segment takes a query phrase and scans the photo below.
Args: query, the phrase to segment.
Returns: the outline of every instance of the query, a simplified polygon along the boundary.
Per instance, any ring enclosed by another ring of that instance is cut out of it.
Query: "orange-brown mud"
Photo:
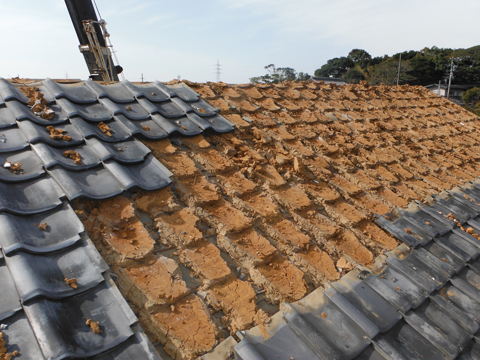
[[[204,99],[218,107],[222,115],[237,126],[233,133],[183,138],[183,145],[173,145],[170,140],[144,141],[154,156],[174,174],[172,186],[158,191],[136,193],[129,199],[122,196],[103,202],[77,202],[76,209],[90,236],[119,278],[119,287],[129,301],[151,339],[162,343],[168,353],[176,359],[193,359],[212,349],[218,342],[235,331],[266,323],[268,316],[255,304],[266,301],[273,304],[301,299],[312,289],[339,278],[357,264],[369,266],[376,256],[396,247],[400,243],[375,224],[374,214],[389,214],[396,207],[405,207],[414,199],[422,200],[430,194],[445,190],[479,176],[480,125],[476,116],[420,87],[371,87],[365,84],[339,87],[313,83],[238,86],[221,83],[200,84],[185,82]],[[65,136],[62,132],[53,132],[53,136]]]

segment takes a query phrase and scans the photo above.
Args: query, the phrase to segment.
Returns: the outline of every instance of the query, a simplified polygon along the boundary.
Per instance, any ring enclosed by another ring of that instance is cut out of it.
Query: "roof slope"
[[[233,126],[186,86],[166,86],[160,83],[136,86],[127,82],[106,87],[90,82],[65,86],[47,79],[40,86],[19,88],[0,78],[0,157],[3,165],[0,171],[0,318],[1,325],[0,358],[47,359],[81,358],[98,359],[159,359],[158,355],[138,325],[138,320],[109,276],[109,268],[96,249],[68,201],[79,198],[106,199],[132,189],[156,190],[171,183],[171,174],[136,137],[152,139],[165,138],[173,134],[198,134],[207,129],[220,132],[231,131]]]
[[[334,281],[357,265],[370,266],[377,256],[397,247],[399,241],[378,226],[375,213],[394,217],[392,210],[477,177],[476,164],[479,158],[477,117],[421,87],[369,87],[365,85],[336,87],[309,82],[272,85],[187,84],[205,100],[219,109],[221,115],[236,125],[237,131],[226,134],[204,134],[197,137],[144,142],[158,160],[174,174],[173,183],[169,188],[150,193],[140,193],[103,202],[77,202],[75,206],[90,235],[107,262],[119,277],[118,284],[153,340],[162,343],[169,354],[189,359],[208,351],[229,334],[266,322],[269,315],[278,311],[278,303],[298,301],[327,281]],[[192,336],[201,331],[202,337]]]

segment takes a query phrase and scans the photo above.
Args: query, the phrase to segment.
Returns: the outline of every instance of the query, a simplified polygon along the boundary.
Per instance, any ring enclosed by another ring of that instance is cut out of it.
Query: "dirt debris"
[[[42,223],[39,225],[39,229],[45,232],[46,231],[47,231],[49,226],[48,223]]]
[[[50,138],[57,140],[63,140],[68,142],[72,140],[72,137],[68,135],[66,135],[64,134],[68,132],[67,131],[62,129],[56,128],[52,126],[47,126],[46,130],[50,133]]]
[[[73,150],[68,150],[63,153],[65,157],[68,157],[74,161],[74,164],[79,165],[81,165],[82,164],[81,155]]]
[[[112,137],[112,130],[109,125],[105,124],[104,122],[100,122],[97,126],[103,133],[109,137]]]
[[[65,281],[67,285],[71,286],[73,289],[77,289],[78,287],[77,283],[77,279],[76,278],[68,279],[66,276],[64,280]]]
[[[91,327],[92,332],[94,332],[96,334],[102,333],[101,332],[98,320],[97,322],[96,322],[91,319],[89,319],[86,321],[86,325]]]
[[[14,162],[8,161],[4,163],[4,168],[5,168],[14,174],[18,174],[17,175],[25,173],[25,172],[22,168],[22,163],[20,162]]]

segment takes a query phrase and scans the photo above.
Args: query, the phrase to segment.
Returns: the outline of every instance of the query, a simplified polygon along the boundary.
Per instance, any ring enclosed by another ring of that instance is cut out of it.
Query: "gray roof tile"
[[[103,122],[110,128],[110,137],[99,128],[98,123],[91,123],[86,121],[78,117],[70,119],[71,123],[74,124],[79,133],[85,138],[89,138],[94,136],[101,140],[105,142],[115,142],[122,141],[127,139],[131,136],[131,132],[120,122],[112,120]]]
[[[69,100],[78,104],[87,104],[96,102],[97,98],[96,94],[87,87],[84,83],[72,84],[67,85],[58,83],[50,79],[46,79],[43,83],[43,88],[45,89],[52,95],[54,99],[58,99],[65,98]]]
[[[139,98],[138,103],[150,114],[154,114],[158,113],[167,118],[178,118],[184,116],[186,113],[184,109],[173,102],[174,98],[173,97],[172,101],[161,103],[155,103],[151,102],[145,98]]]
[[[64,196],[63,192],[51,178],[45,177],[17,184],[0,182],[0,211],[7,211],[12,213],[25,215],[38,213],[50,210],[58,206],[62,203],[60,199]]]
[[[52,147],[43,143],[39,143],[31,145],[43,162],[45,168],[49,169],[55,166],[60,166],[68,170],[79,171],[91,168],[100,164],[101,160],[89,145],[83,144],[66,148],[58,148]],[[74,160],[64,155],[64,151],[72,150],[78,153],[81,157],[81,164],[75,164]]]
[[[170,135],[175,134],[179,134],[187,136],[191,136],[200,134],[204,131],[197,123],[186,116],[174,119],[170,119],[166,118],[159,114],[152,114],[151,116],[153,120],[163,129]]]
[[[0,181],[9,182],[18,182],[35,179],[40,177],[45,173],[42,160],[39,158],[35,152],[29,149],[21,151],[4,153],[0,153]],[[4,167],[9,163],[21,163],[21,170],[13,172],[9,170],[11,168]]]
[[[118,104],[114,102],[108,98],[101,98],[100,101],[102,105],[106,108],[114,115],[118,115],[122,114],[131,120],[144,120],[149,118],[149,114],[147,110],[138,103],[134,101],[135,102],[126,103],[122,104]]]
[[[100,284],[104,279],[102,274],[108,267],[96,250],[94,246],[84,241],[79,243],[73,248],[69,248],[59,252],[44,254],[32,254],[20,251],[6,257],[7,264],[17,285],[17,288],[22,300],[25,303],[34,298],[42,296],[52,299],[60,299],[75,295],[86,291]],[[75,288],[67,284],[66,279],[76,279]]]
[[[145,98],[153,102],[163,102],[169,99],[169,96],[163,91],[155,84],[133,84],[127,80],[121,83],[131,92],[131,94],[138,100],[142,98]]]
[[[156,190],[164,187],[168,185],[173,181],[169,177],[173,175],[152,155],[148,155],[144,162],[129,165],[123,164],[123,165],[113,160],[108,160],[104,162],[105,167],[109,170],[122,185],[124,189],[130,189],[136,187],[146,190]]]
[[[18,359],[31,359],[40,360],[45,359],[38,344],[37,339],[28,319],[23,311],[7,319],[2,320],[2,324],[8,325],[3,331],[9,341],[6,346],[8,354],[15,351],[19,351]]]
[[[110,120],[112,116],[111,112],[101,104],[97,102],[88,104],[76,104],[72,102],[67,99],[62,98],[56,100],[57,104],[62,108],[69,117],[79,116],[86,120],[94,122],[100,122]],[[105,99],[104,101],[109,99]]]
[[[17,101],[11,101],[6,104],[8,109],[10,109],[16,120],[30,120],[38,124],[47,126],[52,125],[56,125],[68,121],[68,117],[61,107],[55,104],[50,105],[51,110],[55,111],[54,117],[50,120],[43,119],[41,116],[37,116],[28,106],[24,105]]]
[[[4,102],[5,102],[13,100],[17,100],[26,105],[29,100],[18,87],[13,86],[11,83],[6,80],[2,78],[0,78],[0,98],[2,98]]]
[[[3,324],[3,320],[13,315],[18,312],[22,309],[19,296],[16,289],[15,283],[12,278],[9,270],[5,263],[5,259],[0,259],[0,287],[2,290],[0,293],[0,320]]]
[[[14,125],[16,125],[16,116],[12,113],[11,109],[10,109],[5,106],[1,104],[0,105],[0,129],[3,128],[10,127]]]
[[[116,121],[122,124],[131,134],[145,138],[151,140],[157,140],[167,138],[169,134],[153,120],[151,119],[135,121],[130,121],[124,116],[120,114],[120,115],[115,116]]]
[[[23,132],[19,129],[15,127],[11,128],[5,129],[0,129],[0,153],[3,153],[20,150],[29,147],[29,143],[27,138]]]
[[[37,254],[46,253],[57,251],[73,245],[79,241],[85,230],[83,225],[69,204],[65,200],[62,205],[50,211],[40,213],[31,215],[15,215],[7,213],[0,213],[0,242],[6,255],[22,250]],[[38,227],[43,223],[48,224],[47,231],[43,231]]]
[[[60,168],[56,168],[49,170],[49,174],[54,178],[61,187],[70,201],[80,197],[86,197],[94,199],[105,199],[122,193],[124,189],[116,179],[109,171],[102,166],[93,168],[79,172],[74,172]]]
[[[199,100],[199,95],[194,91],[184,84],[183,83],[179,83],[179,84],[164,86],[166,87],[171,91],[170,94],[175,95],[176,95],[182,100],[186,102],[194,102],[198,100]]]
[[[65,300],[51,300],[44,298],[37,298],[24,305],[25,311],[36,335],[43,353],[47,359],[63,359],[69,357],[86,357],[95,355],[111,349],[127,340],[133,333],[130,327],[132,323],[131,313],[125,313],[125,309],[120,304],[124,303],[123,297],[107,282],[103,282],[102,284],[80,295],[72,296]],[[86,323],[87,318],[99,323],[101,333],[95,334]]]
[[[97,83],[91,79],[90,79],[85,82],[86,86],[96,94],[99,99],[107,97],[111,100],[117,103],[127,103],[131,102],[135,100],[135,98],[127,88],[120,82],[109,85],[102,86]]]
[[[45,126],[38,125],[30,121],[26,120],[17,123],[19,127],[25,135],[30,143],[34,143],[41,142],[48,144],[55,147],[68,147],[73,146],[79,144],[83,142],[83,136],[79,133],[77,129],[74,125],[66,123],[67,124],[56,125],[54,129],[65,130],[64,135],[70,136],[72,140],[55,139],[51,137],[50,133]]]
[[[137,140],[132,140],[114,143],[106,143],[94,138],[90,138],[92,139],[86,140],[89,147],[101,161],[105,161],[111,159],[121,163],[133,163],[142,162],[151,151],[141,142]]]

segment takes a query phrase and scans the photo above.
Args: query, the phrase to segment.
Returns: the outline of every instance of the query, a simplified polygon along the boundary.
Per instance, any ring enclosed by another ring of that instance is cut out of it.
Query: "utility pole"
[[[400,52],[399,63],[398,67],[397,82],[397,86],[399,86],[400,75],[401,63],[401,54]]]
[[[453,59],[454,61],[453,57],[451,60],[450,71],[448,87],[447,95],[447,99],[449,99],[451,83],[453,75]]]
[[[143,84],[144,80],[144,77],[142,72],[141,77],[141,81]]]
[[[217,76],[217,82],[220,82],[221,68],[222,65],[220,63],[218,59],[217,60],[217,64],[214,65],[214,69]]]

